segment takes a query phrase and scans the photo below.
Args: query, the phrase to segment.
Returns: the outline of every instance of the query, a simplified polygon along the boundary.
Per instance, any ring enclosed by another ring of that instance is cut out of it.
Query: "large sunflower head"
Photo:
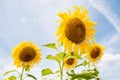
[[[73,56],[71,56],[67,58],[64,60],[64,67],[69,70],[74,68],[78,63],[78,61],[77,57]]]
[[[56,34],[57,36],[58,34],[58,41],[59,43],[63,43],[65,51],[66,50],[68,50],[68,52],[71,52],[72,50],[76,53],[74,54],[78,54],[78,53],[80,50],[82,54],[85,50],[86,49],[88,49],[91,41],[92,40],[94,39],[94,35],[96,31],[96,30],[92,27],[96,25],[96,23],[91,21],[88,15],[88,11],[84,8],[81,5],[80,7],[74,6],[74,10],[72,13],[69,9],[67,14],[67,12],[61,13],[63,12],[58,13],[58,16],[62,19],[58,20],[60,22],[60,26],[59,24]]]
[[[37,47],[39,46],[36,46],[33,42],[27,41],[23,41],[25,42],[22,42],[13,49],[12,56],[14,60],[14,65],[17,67],[30,68],[34,65],[40,62],[41,58],[41,56],[40,49]]]
[[[95,43],[96,44],[92,45],[88,53],[87,52],[87,56],[90,61],[90,62],[94,63],[99,61],[102,57],[103,56],[104,48],[102,45]]]

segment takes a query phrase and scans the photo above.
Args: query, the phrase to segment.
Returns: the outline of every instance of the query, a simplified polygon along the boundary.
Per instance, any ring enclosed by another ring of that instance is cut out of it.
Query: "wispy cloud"
[[[116,41],[117,43],[119,39],[120,41],[120,36],[119,38],[120,34],[118,33],[114,34],[113,36],[109,36],[112,37],[108,40],[103,39],[105,40],[103,41],[107,47],[108,46],[109,46],[116,43]],[[106,38],[108,38],[107,36]],[[107,40],[107,44],[106,42]]]
[[[120,44],[118,44],[118,43],[120,39],[119,35],[120,37],[120,19],[116,13],[115,13],[113,8],[112,10],[112,7],[104,0],[100,1],[102,0],[95,0],[97,1],[92,0],[88,0],[90,6],[91,5],[92,6],[102,14],[104,15],[106,19],[111,23],[109,24],[112,24],[116,31],[116,33],[114,35],[110,36],[109,37],[109,41],[107,35],[105,40],[104,38],[102,42],[103,42],[103,44],[107,47],[108,51],[110,47],[111,48],[115,51],[113,47]]]
[[[106,0],[102,1],[104,0],[98,0],[94,1],[92,0],[88,0],[88,1],[90,4],[91,5],[101,13],[109,20],[111,24],[115,27],[116,31],[120,32],[120,20],[116,13],[114,11],[105,1]]]

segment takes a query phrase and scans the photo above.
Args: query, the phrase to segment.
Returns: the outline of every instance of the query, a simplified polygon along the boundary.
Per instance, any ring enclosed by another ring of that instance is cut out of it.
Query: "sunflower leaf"
[[[53,55],[49,55],[45,58],[51,60],[56,60],[56,57],[52,56]]]
[[[13,75],[9,77],[8,80],[17,80],[16,76]]]
[[[59,62],[64,59],[65,55],[65,52],[61,52],[59,53],[55,56],[58,62]]]
[[[58,50],[55,43],[50,43],[48,44],[42,45],[47,47],[49,48],[52,48]]]
[[[89,63],[85,60],[84,59],[83,66],[85,66]]]
[[[74,67],[76,68],[83,65],[83,63],[82,63],[80,64],[79,64],[76,66]]]
[[[56,74],[60,72],[58,69],[55,73],[56,73]]]
[[[78,55],[78,59],[82,60],[82,59],[81,55]]]
[[[42,76],[47,76],[45,75],[53,74],[52,70],[48,68],[44,69],[42,71]]]
[[[27,68],[24,70],[30,72],[30,68]]]
[[[97,76],[93,73],[95,72],[90,72],[86,71],[88,72],[84,71],[82,73],[78,74],[73,74],[67,73],[70,77],[71,75],[71,80],[79,79],[83,79],[87,80],[95,78]]]
[[[30,74],[27,74],[27,76],[33,78],[34,80],[38,80],[37,79],[34,75]]]
[[[95,67],[94,72],[95,70],[95,75],[98,76],[99,72]]]
[[[5,72],[3,76],[5,76],[12,72],[16,72],[16,70],[11,70],[6,72]]]
[[[88,63],[85,59],[84,62],[80,64],[75,67],[76,68],[80,66],[86,66]]]

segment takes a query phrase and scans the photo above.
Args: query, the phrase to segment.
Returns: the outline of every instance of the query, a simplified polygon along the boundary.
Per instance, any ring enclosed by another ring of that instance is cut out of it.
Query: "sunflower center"
[[[95,58],[99,56],[100,52],[100,48],[96,47],[94,47],[91,52],[90,55],[92,58]]]
[[[33,48],[29,47],[27,47],[23,49],[20,54],[19,57],[21,61],[26,62],[30,61],[35,58],[36,54],[36,52]]]
[[[65,29],[65,35],[68,39],[77,44],[78,44],[84,41],[86,35],[86,31],[84,23],[78,18],[71,18],[67,23]]]
[[[66,62],[68,65],[72,65],[74,62],[74,58],[70,58],[69,59],[68,58]]]

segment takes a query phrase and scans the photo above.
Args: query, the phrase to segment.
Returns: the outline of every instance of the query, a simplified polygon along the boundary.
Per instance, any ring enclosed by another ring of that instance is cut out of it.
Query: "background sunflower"
[[[64,67],[68,70],[73,69],[78,63],[78,61],[77,57],[73,56],[71,56],[69,57],[64,60]]]
[[[90,61],[90,62],[94,63],[99,61],[102,57],[103,56],[104,48],[103,46],[97,43],[94,43],[91,47],[88,53],[87,52],[87,56]]]

